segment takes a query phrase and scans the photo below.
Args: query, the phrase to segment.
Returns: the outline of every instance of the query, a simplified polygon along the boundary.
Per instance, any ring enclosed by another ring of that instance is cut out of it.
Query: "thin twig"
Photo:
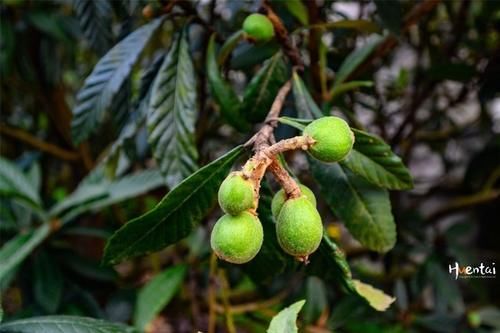
[[[225,316],[226,318],[226,326],[229,333],[236,333],[236,329],[234,323],[232,312],[230,310],[231,306],[229,300],[229,284],[227,280],[226,275],[224,270],[220,269],[219,272],[219,276],[221,283],[221,296],[223,303]]]
[[[446,205],[434,212],[426,219],[429,224],[433,223],[437,221],[441,218],[449,214],[481,204],[495,200],[500,197],[500,190],[490,190],[488,191],[483,191],[471,195],[459,197],[456,198]]]
[[[212,253],[210,259],[209,279],[208,300],[209,313],[208,324],[208,333],[215,333],[216,329],[216,275],[215,277],[217,266],[217,258],[215,254],[216,253]]]
[[[61,148],[53,144],[45,142],[34,136],[20,129],[12,128],[4,124],[0,124],[0,134],[13,138],[29,145],[39,150],[50,154],[63,160],[70,161],[75,161],[81,159],[78,153]]]

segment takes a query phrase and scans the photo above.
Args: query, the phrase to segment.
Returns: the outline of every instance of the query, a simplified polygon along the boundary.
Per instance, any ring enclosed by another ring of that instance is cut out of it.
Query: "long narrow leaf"
[[[150,106],[147,116],[147,126],[149,134],[149,141],[153,148],[154,155],[157,161],[169,187],[173,187],[197,169],[198,154],[194,140],[194,131],[197,112],[196,75],[190,55],[186,28],[176,38],[159,71],[152,88]]]
[[[202,168],[187,178],[168,193],[154,209],[139,217],[130,221],[121,228],[108,240],[103,258],[103,263],[115,263],[127,258],[159,250],[189,235],[192,230],[212,208],[216,202],[218,187],[229,172],[234,162],[244,151],[243,146],[239,146]]]
[[[140,54],[154,33],[163,22],[163,18],[159,18],[143,26],[132,33],[115,46],[99,61],[90,75],[85,81],[84,85],[78,93],[76,105],[73,111],[72,130],[73,141],[77,144],[83,141],[101,125],[114,100],[119,92],[123,89],[123,84],[129,77],[133,66],[136,62]]]

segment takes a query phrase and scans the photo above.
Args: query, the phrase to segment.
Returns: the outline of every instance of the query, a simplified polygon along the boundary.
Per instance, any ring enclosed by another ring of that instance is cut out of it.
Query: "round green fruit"
[[[287,200],[284,204],[279,214],[278,220],[276,224],[276,229],[278,241],[283,250],[291,255],[301,258],[305,258],[317,249],[322,239],[323,229],[321,218],[317,210],[305,196]]]
[[[274,29],[273,25],[269,19],[265,15],[259,14],[252,14],[247,17],[243,23],[243,29],[245,33],[256,41],[261,42],[267,41],[271,39],[274,35]]]
[[[342,118],[330,116],[331,117],[324,117],[316,120],[311,123],[304,129],[303,134],[312,137],[316,142],[309,150],[312,156],[321,161],[326,162],[337,162],[345,158],[351,150],[354,143],[354,135],[348,124]]]
[[[258,218],[250,213],[243,212],[237,216],[227,215],[222,216],[216,223],[211,234],[211,247],[218,257],[231,263],[242,264],[247,262],[254,258],[261,248],[263,241],[263,228]]]
[[[245,179],[240,172],[232,172],[222,183],[219,189],[218,196],[219,205],[226,214],[237,215],[242,212],[251,208],[254,206],[254,188],[251,182]]]
[[[274,196],[272,200],[271,207],[273,217],[278,218],[280,212],[283,205],[286,200],[286,195],[283,189],[280,189]],[[306,197],[311,203],[315,208],[316,206],[316,199],[314,193],[307,187],[305,185],[299,184],[299,185],[302,195]]]

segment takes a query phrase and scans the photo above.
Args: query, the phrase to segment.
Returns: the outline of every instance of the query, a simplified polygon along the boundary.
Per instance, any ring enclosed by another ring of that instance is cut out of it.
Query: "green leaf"
[[[63,278],[57,263],[52,260],[47,254],[48,253],[42,251],[35,256],[34,265],[34,282],[33,286],[34,290],[34,296],[37,303],[47,312],[51,314],[56,312],[62,299],[63,283]]]
[[[41,226],[24,234],[20,234],[5,244],[0,250],[0,281],[2,281],[11,270],[16,268],[49,234],[50,229],[48,224],[42,224]]]
[[[144,47],[163,21],[163,18],[159,18],[136,30],[111,49],[97,64],[90,75],[85,81],[77,96],[76,106],[73,110],[72,131],[73,141],[77,144],[83,141],[103,123],[107,112],[112,106],[119,92],[123,90],[124,84],[130,76],[132,69]]]
[[[341,284],[340,285],[348,292],[354,295],[358,295],[353,284],[352,279],[351,271],[344,254],[332,240],[325,234],[317,251],[310,256],[310,263],[307,267],[308,274],[317,276],[327,281],[334,281]]]
[[[300,118],[319,118],[323,116],[321,111],[316,104],[313,99],[304,83],[298,74],[295,71],[293,74],[293,91],[295,102],[296,107]]]
[[[394,190],[409,189],[413,187],[412,177],[400,158],[392,152],[391,147],[381,139],[374,135],[359,130],[353,129],[355,136],[355,141],[353,149],[349,155],[340,163],[344,166],[348,168],[356,174],[362,177],[371,183],[380,187]]]
[[[375,0],[375,4],[377,8],[377,13],[381,19],[382,25],[390,31],[397,36],[399,36],[401,32],[403,15],[400,1],[398,0],[386,1],[388,0]]]
[[[327,289],[324,282],[320,278],[313,276],[307,277],[305,290],[306,292],[306,302],[305,306],[303,310],[303,318],[305,323],[312,323],[316,322],[321,315],[326,310],[328,306]]]
[[[86,38],[94,50],[100,55],[104,54],[108,50],[112,43],[113,38],[112,31],[112,17],[113,13],[109,1],[79,0],[74,0],[73,3],[80,26]]]
[[[17,197],[29,203],[29,204],[39,208],[41,207],[41,200],[34,184],[29,179],[15,164],[8,160],[0,157],[0,196]]]
[[[242,146],[238,146],[218,159],[205,166],[184,180],[176,187],[169,192],[154,209],[139,217],[130,221],[121,228],[108,240],[103,259],[103,263],[115,263],[129,257],[141,255],[150,252],[159,250],[188,236],[191,231],[208,213],[217,201],[217,194],[218,188],[229,172],[236,159],[241,156],[244,150]]]
[[[276,316],[274,316],[266,333],[297,333],[298,329],[296,323],[298,314],[302,308],[306,300],[301,300],[280,311]]]
[[[330,97],[332,101],[333,100],[337,97],[349,91],[357,89],[363,87],[372,87],[374,82],[370,81],[350,81],[348,82],[339,84],[332,89]]]
[[[267,60],[261,68],[252,79],[246,88],[244,94],[241,113],[250,121],[254,122],[258,122],[263,120],[267,114],[280,88],[287,80],[288,69],[284,61],[282,53],[278,51],[271,59]]]
[[[81,214],[90,211],[96,211],[103,208],[138,196],[156,188],[163,186],[164,184],[161,174],[158,169],[145,170],[128,175],[111,182],[104,178],[97,183],[85,184],[80,188],[66,200],[60,204],[64,207],[63,211],[59,206],[59,209],[52,212],[54,214],[59,212],[63,224]],[[106,192],[100,192],[104,188]]]
[[[367,59],[381,42],[384,39],[379,37],[356,49],[346,57],[346,58],[342,63],[336,75],[335,81],[332,89],[334,89],[339,85],[345,81],[357,68],[363,61]]]
[[[220,73],[216,58],[215,41],[215,34],[213,34],[210,39],[207,48],[207,57],[206,64],[207,76],[210,88],[211,94],[217,102],[219,106],[220,113],[229,124],[240,131],[245,131],[249,129],[249,124],[244,119],[240,112],[241,110],[241,103],[238,97],[232,87],[231,84],[223,79]]]
[[[365,298],[372,307],[378,311],[385,311],[395,300],[395,298],[390,296],[386,294],[382,291],[368,284],[366,284],[358,280],[353,280],[353,282],[357,292],[364,298]]]
[[[145,330],[146,325],[153,320],[158,313],[167,305],[179,289],[185,276],[188,267],[184,265],[179,265],[170,268],[162,272],[156,276],[144,286],[141,289],[138,294],[134,316],[134,323],[137,328],[141,330]]]
[[[150,106],[147,116],[147,126],[149,139],[155,157],[169,187],[173,187],[197,169],[196,161],[199,157],[196,148],[194,135],[197,110],[196,75],[190,55],[189,46],[187,39],[187,29],[183,29],[183,32],[178,34],[159,71],[152,88]]]
[[[368,249],[380,252],[386,252],[392,248],[396,241],[396,229],[391,210],[391,205],[387,191],[374,186],[361,179],[339,165],[322,163],[312,158],[309,158],[310,167],[314,178],[319,185],[324,198],[331,209],[344,223],[354,237]]]
[[[303,25],[308,25],[309,21],[308,12],[306,7],[302,1],[300,0],[287,0],[289,1],[285,1],[281,2],[292,15]]]
[[[97,332],[102,333],[127,333],[138,332],[133,328],[129,327],[122,324],[96,319],[86,317],[70,316],[66,316],[51,316],[35,317],[27,319],[23,319],[5,323],[0,326],[0,333],[7,333],[60,333],[64,332],[81,333]]]

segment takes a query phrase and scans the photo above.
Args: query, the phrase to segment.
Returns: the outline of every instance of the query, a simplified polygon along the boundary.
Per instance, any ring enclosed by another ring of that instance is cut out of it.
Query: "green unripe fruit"
[[[337,162],[345,158],[351,150],[354,143],[354,135],[348,124],[342,118],[330,116],[331,117],[324,117],[316,120],[311,123],[304,129],[303,134],[312,137],[316,142],[309,150],[312,156],[321,161],[326,162]]]
[[[251,208],[254,206],[254,188],[251,182],[245,179],[240,172],[232,172],[222,183],[219,189],[218,196],[219,205],[226,214],[237,215],[242,212]]]
[[[302,197],[287,200],[284,204],[280,212],[276,226],[278,241],[283,250],[291,255],[301,258],[305,258],[316,250],[321,242],[323,231],[323,227],[320,215],[308,198],[301,196]]]
[[[273,25],[269,19],[265,15],[259,14],[252,14],[247,17],[243,23],[243,29],[246,34],[258,42],[262,42],[270,40],[274,35],[274,29]]]
[[[271,207],[273,217],[277,218],[285,201],[286,201],[286,194],[283,189],[280,189],[274,196],[272,200]],[[316,199],[314,193],[307,187],[305,185],[299,184],[299,185],[302,195],[306,197],[311,203],[315,208],[316,206]]]
[[[211,234],[211,247],[218,257],[231,263],[242,264],[247,262],[254,258],[261,248],[263,241],[263,228],[258,218],[250,213],[243,212],[237,216],[227,215],[222,216],[216,223]]]

